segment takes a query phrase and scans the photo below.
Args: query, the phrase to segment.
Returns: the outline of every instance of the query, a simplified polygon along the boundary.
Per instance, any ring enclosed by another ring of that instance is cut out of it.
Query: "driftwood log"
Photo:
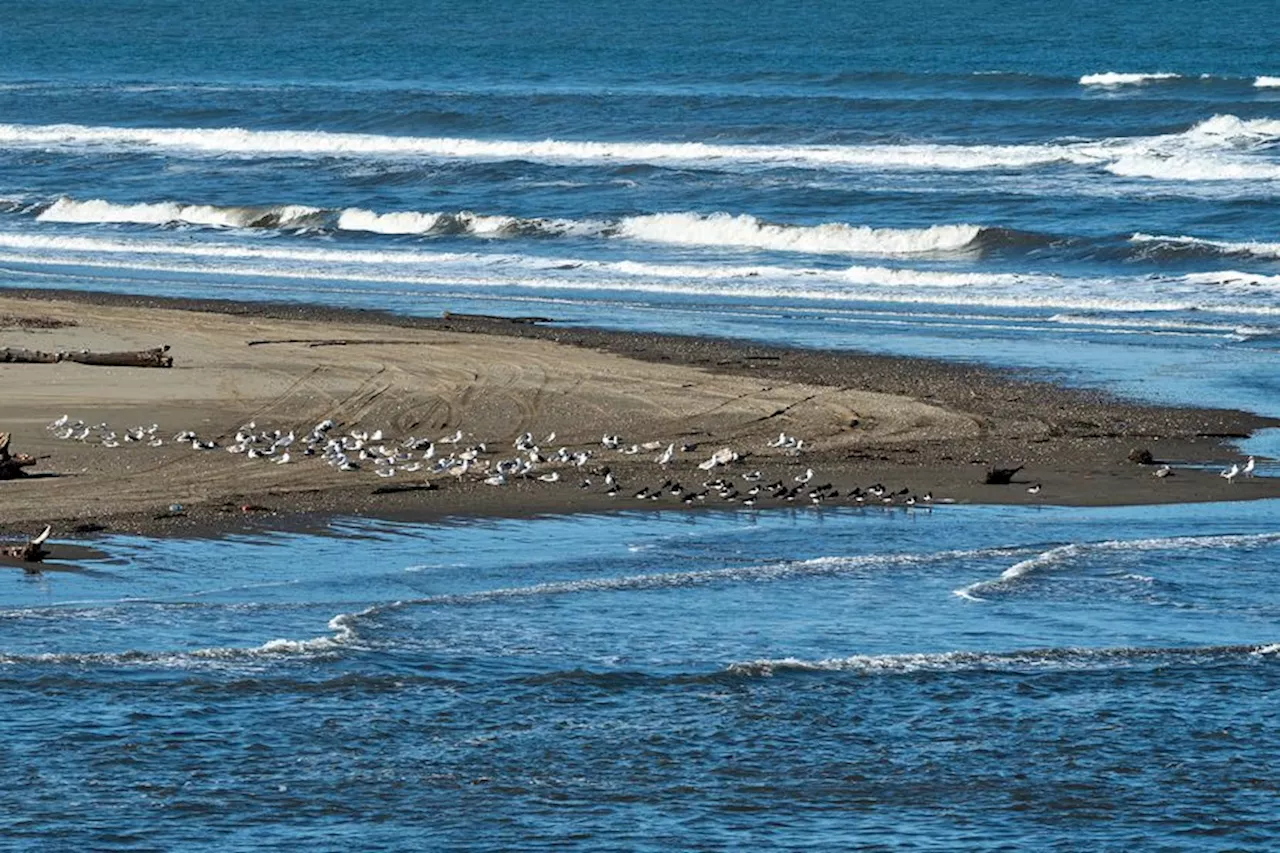
[[[1026,466],[1020,465],[1013,468],[989,468],[984,479],[984,483],[990,485],[1006,485],[1011,483],[1012,478]]]
[[[40,534],[22,545],[7,547],[0,549],[0,554],[6,557],[29,563],[39,563],[51,553],[43,547],[51,534],[51,526],[47,526]]]
[[[22,348],[0,348],[0,362],[52,364],[65,361],[88,365],[153,368],[170,368],[173,364],[173,358],[168,353],[170,347],[166,345],[162,347],[137,351],[95,353],[87,350],[47,352]]]
[[[19,478],[27,476],[23,469],[34,465],[37,461],[34,457],[24,454],[12,454],[9,448],[11,437],[8,433],[0,432],[0,481]]]
[[[523,324],[527,325],[557,322],[551,318],[536,316],[509,316],[452,312],[446,311],[443,315],[443,320],[485,321],[489,322]]]

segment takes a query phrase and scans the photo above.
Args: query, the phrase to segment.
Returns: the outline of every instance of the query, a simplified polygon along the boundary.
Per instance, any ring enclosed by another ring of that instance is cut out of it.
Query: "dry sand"
[[[1280,484],[1263,478],[1227,485],[1215,467],[1239,456],[1224,440],[1273,423],[1245,413],[1148,407],[1020,379],[996,370],[919,360],[766,348],[742,343],[459,319],[416,319],[340,310],[37,292],[0,296],[0,348],[134,350],[169,344],[176,364],[170,370],[55,364],[0,364],[0,431],[13,432],[13,450],[44,457],[29,479],[0,482],[0,530],[32,533],[47,521],[61,535],[98,528],[152,533],[229,529],[248,524],[302,524],[338,513],[414,519],[457,514],[515,514],[685,505],[675,497],[637,502],[634,492],[670,478],[700,490],[702,481],[762,469],[765,481],[792,478],[809,467],[840,491],[876,483],[960,502],[1106,504],[1259,498],[1280,495]],[[529,480],[494,488],[473,474],[378,478],[370,469],[341,473],[313,457],[279,465],[222,450],[198,451],[169,439],[186,428],[225,446],[241,424],[302,433],[326,417],[339,422],[338,432],[382,429],[389,440],[465,432],[464,445],[487,444],[482,461],[513,457],[512,440],[525,432],[558,434],[552,446],[593,452],[584,470],[546,464],[564,475],[556,485]],[[62,415],[115,429],[158,423],[164,447],[125,443],[118,448],[58,439],[45,425]],[[619,433],[625,442],[697,445],[664,471],[654,462],[655,451],[628,456],[599,446],[602,433]],[[1212,463],[1213,469],[1182,468],[1165,480],[1126,458],[1136,446],[1176,465]],[[723,446],[745,455],[743,462],[706,474],[695,466]],[[1010,486],[982,485],[987,468],[1026,465]],[[781,431],[805,439],[800,455],[767,446]],[[607,465],[624,484],[619,495],[608,497],[600,477]],[[385,486],[429,483],[437,488],[386,494]],[[713,495],[694,506],[727,506]],[[1044,485],[1037,496],[1025,491],[1035,481]],[[47,329],[49,319],[75,324]]]

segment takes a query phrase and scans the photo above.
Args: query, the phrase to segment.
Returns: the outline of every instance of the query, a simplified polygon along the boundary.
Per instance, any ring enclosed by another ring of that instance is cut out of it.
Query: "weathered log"
[[[168,355],[169,345],[159,348],[137,351],[96,353],[87,350],[73,351],[61,351],[52,353],[22,348],[0,348],[0,362],[50,364],[65,361],[88,365],[155,368],[171,368],[173,363],[173,357]]]
[[[493,322],[501,322],[519,324],[533,324],[557,322],[551,318],[536,316],[509,316],[453,312],[445,311],[442,319],[449,320],[459,320]]]
[[[173,363],[173,358],[167,354],[170,347],[166,345],[162,347],[132,352],[118,352],[96,353],[89,351],[82,351],[61,353],[63,360],[88,365],[157,368],[171,368]]]
[[[51,353],[23,348],[1,348],[0,353],[0,362],[13,363],[57,363],[60,359],[58,353]]]
[[[29,563],[39,563],[51,553],[42,547],[51,535],[51,526],[47,525],[42,533],[22,545],[7,547],[0,550],[0,554],[6,557]]]
[[[13,454],[10,450],[11,435],[7,433],[0,433],[0,480],[16,479],[27,476],[22,469],[36,464],[37,459],[25,454]]]

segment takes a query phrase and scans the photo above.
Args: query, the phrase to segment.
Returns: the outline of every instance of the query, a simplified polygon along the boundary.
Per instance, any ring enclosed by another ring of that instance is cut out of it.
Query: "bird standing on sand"
[[[1256,467],[1256,462],[1254,456],[1249,456],[1248,459],[1241,472],[1247,478],[1254,478],[1254,471]]]
[[[1236,477],[1240,474],[1241,470],[1238,464],[1233,463],[1230,468],[1225,470],[1220,473],[1220,476],[1227,480],[1228,484],[1233,484]]]
[[[1153,476],[1163,479],[1172,476],[1173,472],[1168,464],[1163,464],[1159,469],[1154,472]]]
[[[1040,493],[1042,487],[1040,483],[1037,483],[1027,488],[1027,493],[1032,495],[1036,495]]]

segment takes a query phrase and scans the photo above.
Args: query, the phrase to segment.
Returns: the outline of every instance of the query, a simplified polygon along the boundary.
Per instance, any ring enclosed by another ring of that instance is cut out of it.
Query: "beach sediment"
[[[794,489],[806,470],[841,494],[829,504],[853,505],[849,491],[878,484],[907,496],[962,502],[1102,505],[1259,498],[1280,495],[1280,484],[1261,478],[1227,484],[1215,466],[1241,458],[1230,442],[1277,422],[1244,412],[1143,405],[989,368],[910,358],[766,347],[744,342],[574,328],[471,317],[417,318],[323,307],[161,299],[75,292],[7,291],[0,298],[0,345],[45,350],[124,351],[171,345],[172,369],[150,369],[63,364],[0,364],[1,430],[13,433],[14,447],[42,458],[34,477],[0,483],[0,529],[13,533],[51,522],[59,535],[102,529],[147,533],[234,529],[245,524],[287,525],[347,514],[406,519],[701,506],[741,507],[749,470]],[[335,421],[332,435],[382,431],[384,444],[464,433],[456,446],[438,445],[438,456],[484,445],[466,474],[431,473],[432,466],[379,478],[372,463],[346,472],[295,451],[289,465],[225,452],[242,425],[301,436],[326,418]],[[586,462],[540,462],[535,473],[561,473],[559,483],[517,476],[498,486],[483,482],[499,460],[521,456],[512,443],[529,431],[544,455],[590,453]],[[46,426],[61,415],[114,431],[154,424],[163,444],[62,439]],[[1175,476],[1162,478],[1128,458],[1138,448],[1174,466]],[[988,468],[1023,466],[1007,487],[982,484]],[[756,507],[809,505],[808,494],[772,499],[757,495]],[[697,466],[723,447],[742,459],[705,471]],[[218,447],[202,451],[172,439],[186,429]],[[704,481],[734,479],[737,495],[727,501]],[[634,495],[669,480],[682,486],[651,499]],[[803,441],[803,446],[771,446],[780,434]],[[676,448],[669,466],[654,460],[670,444]],[[620,449],[602,447],[603,435],[619,435]],[[608,494],[605,468],[620,484]]]

